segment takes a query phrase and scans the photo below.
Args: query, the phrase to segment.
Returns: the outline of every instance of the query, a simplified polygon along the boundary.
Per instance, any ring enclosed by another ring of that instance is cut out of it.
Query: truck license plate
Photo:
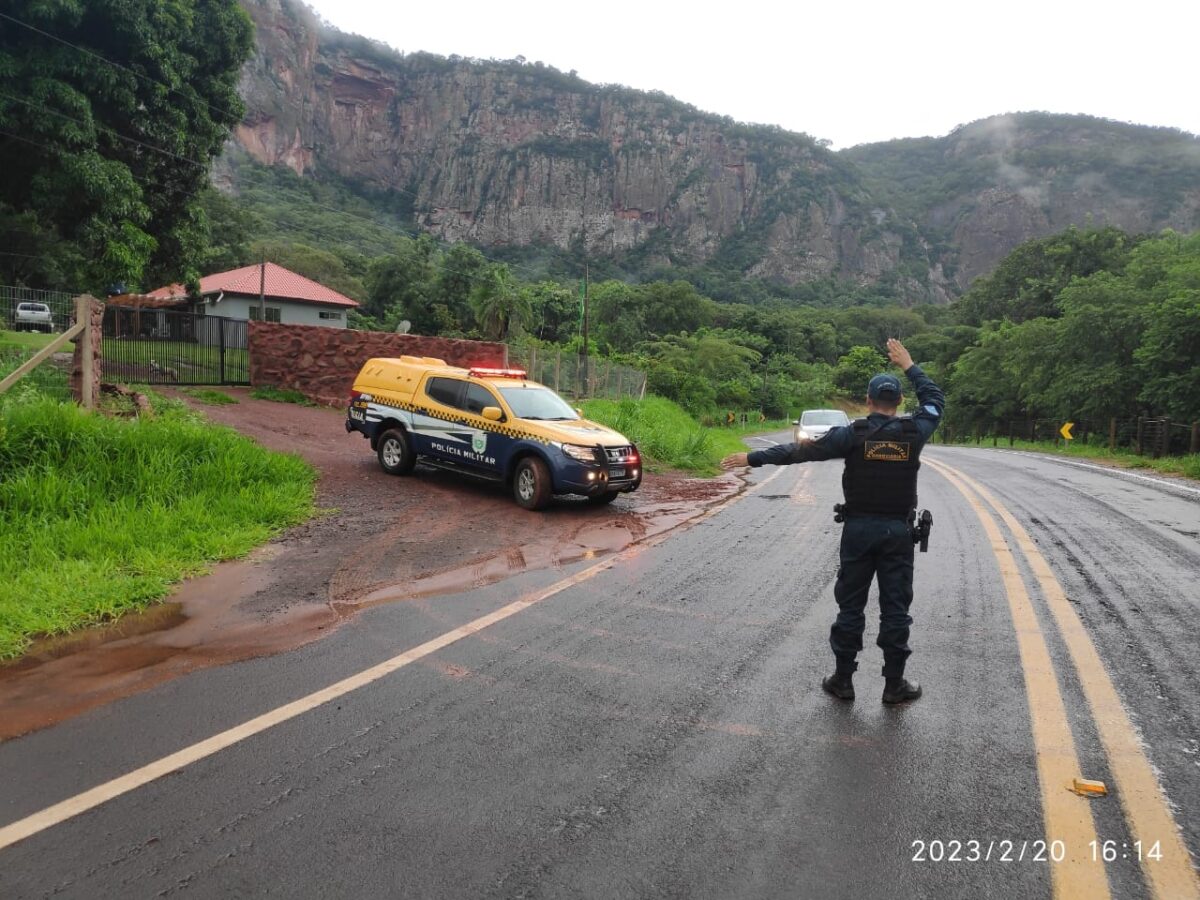
[[[626,476],[626,469],[623,467],[615,467],[609,469],[609,478],[622,478]]]

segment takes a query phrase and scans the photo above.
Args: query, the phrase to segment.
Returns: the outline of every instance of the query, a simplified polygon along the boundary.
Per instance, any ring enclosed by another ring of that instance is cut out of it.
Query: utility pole
[[[582,396],[586,397],[589,393],[589,351],[588,300],[589,282],[586,211],[587,199],[587,180],[585,172],[583,184],[583,199],[581,209],[581,243],[584,259],[583,331],[582,382]]]
[[[262,254],[260,266],[260,279],[259,318],[261,322],[266,322],[265,311],[265,249]]]
[[[588,265],[585,261],[583,309],[583,385],[585,396],[587,395],[589,383],[589,312],[588,308],[589,280]]]

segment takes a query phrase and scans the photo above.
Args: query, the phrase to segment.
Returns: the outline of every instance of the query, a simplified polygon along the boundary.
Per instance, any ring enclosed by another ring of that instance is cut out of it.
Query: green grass
[[[227,405],[239,403],[237,399],[220,391],[200,388],[181,388],[180,392],[202,403],[210,405]]]
[[[251,398],[309,406],[317,405],[300,392],[292,389],[282,389],[267,384],[253,389],[250,394]]]
[[[651,395],[639,401],[628,398],[619,401],[599,400],[583,400],[582,408],[586,417],[619,431],[634,442],[645,457],[651,470],[661,467],[680,469],[702,475],[710,475],[719,472],[719,461],[728,454],[748,449],[735,429],[702,426],[679,406],[671,401]]]
[[[0,330],[0,348],[9,347],[15,347],[35,351],[40,350],[58,337],[58,333],[22,332]],[[74,341],[68,342],[61,348],[61,352],[74,352]]]
[[[142,608],[165,596],[177,580],[204,571],[215,561],[241,556],[285,527],[307,519],[313,512],[315,472],[297,457],[270,452],[228,429],[204,423],[178,402],[160,404],[156,416],[128,421],[84,413],[72,405],[35,398],[0,410],[0,659],[18,657],[35,636],[59,634]]]

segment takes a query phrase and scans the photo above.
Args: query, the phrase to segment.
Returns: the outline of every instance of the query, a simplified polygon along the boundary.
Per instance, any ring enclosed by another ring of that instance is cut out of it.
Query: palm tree
[[[486,336],[493,340],[504,340],[515,330],[527,326],[532,322],[532,306],[527,292],[513,277],[508,267],[502,264],[491,267],[472,292],[471,304],[477,322]]]

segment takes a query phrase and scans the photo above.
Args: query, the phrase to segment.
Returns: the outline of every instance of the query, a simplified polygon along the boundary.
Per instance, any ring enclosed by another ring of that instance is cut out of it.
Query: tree
[[[493,266],[473,291],[471,300],[476,320],[485,336],[492,340],[503,340],[517,330],[528,327],[532,320],[532,309],[529,294],[513,277],[508,266],[502,264]]]
[[[391,330],[403,319],[410,321],[413,333],[427,335],[437,335],[458,325],[446,306],[433,302],[437,244],[430,236],[423,235],[417,239],[399,238],[394,254],[377,259],[371,266],[367,278],[367,300],[362,313],[374,318]]]
[[[1039,317],[1058,317],[1060,310],[1056,302],[1059,294],[1073,279],[1104,271],[1120,274],[1138,240],[1113,227],[1080,230],[1073,227],[1049,237],[1029,241],[1015,248],[990,275],[977,279],[956,306],[961,322],[971,325],[1002,319],[1018,323]]]
[[[81,260],[72,287],[99,289],[110,284],[162,283],[195,280],[204,249],[205,219],[197,199],[207,183],[209,164],[244,113],[236,82],[253,45],[250,21],[235,0],[59,0],[51,3],[18,0],[5,6],[11,15],[37,32],[6,19],[0,31],[0,130],[8,134],[0,144],[0,202],[18,214],[35,214],[47,253],[62,241],[76,245]]]
[[[472,328],[473,314],[470,300],[472,292],[478,283],[486,277],[489,262],[478,249],[461,242],[452,246],[441,256],[436,265],[437,272],[432,288],[432,302],[441,305],[457,323],[456,331],[465,332]]]
[[[835,375],[835,382],[839,388],[855,396],[865,396],[868,383],[872,377],[888,369],[888,362],[880,352],[872,347],[859,345],[851,348],[849,352],[838,360]]]
[[[541,340],[555,342],[564,342],[576,334],[579,327],[580,303],[572,289],[551,281],[541,281],[526,288],[531,303],[533,318],[530,328],[535,336]]]
[[[1194,235],[1184,240],[1170,233],[1157,241],[1143,245],[1145,252],[1130,267],[1130,277],[1145,282],[1145,272],[1151,268],[1161,273],[1151,289],[1157,300],[1153,315],[1149,316],[1142,342],[1135,352],[1136,367],[1142,383],[1140,398],[1147,407],[1185,421],[1200,421],[1200,237]],[[1143,256],[1155,258],[1152,266]]]

